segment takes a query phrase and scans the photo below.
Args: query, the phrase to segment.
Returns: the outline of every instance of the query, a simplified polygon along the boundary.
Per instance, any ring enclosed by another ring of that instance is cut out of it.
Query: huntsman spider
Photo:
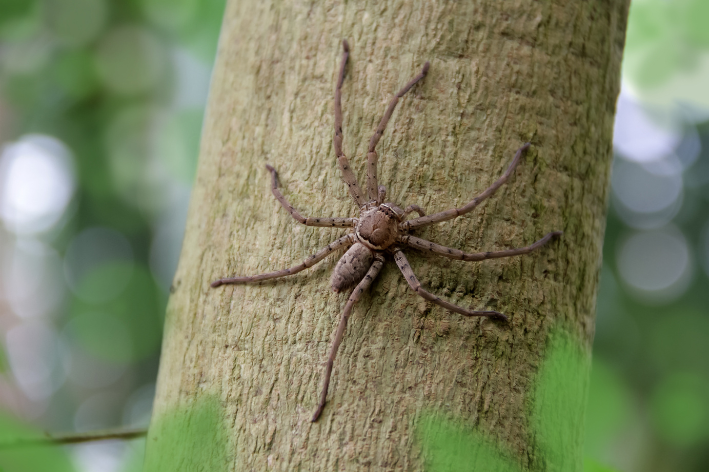
[[[293,275],[320,262],[333,252],[349,248],[336,264],[331,280],[331,289],[337,293],[354,287],[345,306],[331,346],[325,369],[323,384],[318,406],[312,418],[313,423],[319,418],[325,405],[334,362],[354,305],[377,277],[385,261],[385,255],[392,255],[410,288],[425,299],[461,315],[476,317],[491,317],[507,321],[507,317],[500,312],[471,310],[448,302],[425,290],[419,282],[401,248],[407,247],[453,259],[465,261],[477,261],[527,254],[539,248],[563,233],[559,231],[552,232],[527,247],[480,253],[468,253],[431,242],[408,234],[414,230],[429,225],[453,219],[470,212],[491,195],[509,179],[530,143],[519,148],[506,172],[488,188],[464,206],[428,215],[417,205],[409,205],[404,211],[394,203],[385,202],[386,188],[378,184],[376,147],[400,99],[413,87],[427,75],[430,63],[426,62],[420,73],[401,89],[391,101],[369,143],[367,158],[367,196],[363,194],[347,158],[342,150],[343,135],[342,126],[341,92],[350,48],[345,39],[334,99],[335,129],[333,145],[344,182],[360,213],[358,218],[305,217],[289,203],[278,188],[277,172],[271,165],[266,166],[271,175],[271,189],[274,196],[296,221],[307,226],[352,228],[350,232],[309,257],[299,265],[287,269],[259,275],[225,278],[214,281],[211,286],[216,287],[226,284],[246,284]],[[412,211],[420,215],[413,219],[405,219]]]

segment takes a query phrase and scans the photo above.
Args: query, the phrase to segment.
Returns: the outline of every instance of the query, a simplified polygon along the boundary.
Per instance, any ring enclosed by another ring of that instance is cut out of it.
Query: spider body
[[[338,261],[332,274],[331,279],[331,287],[334,292],[338,293],[353,287],[363,279],[373,262],[376,252],[372,250],[360,242],[355,242]]]
[[[393,204],[382,204],[368,210],[363,211],[355,230],[358,241],[373,251],[381,251],[385,250],[395,243],[400,232],[399,227],[400,218],[392,208]]]
[[[392,256],[411,289],[426,300],[465,316],[482,316],[508,320],[501,312],[489,310],[472,310],[446,301],[423,289],[402,251],[406,247],[456,260],[473,261],[507,257],[530,253],[563,233],[559,231],[551,232],[529,246],[492,252],[468,253],[418,238],[410,234],[415,229],[455,218],[471,211],[492,194],[509,179],[525,151],[530,147],[529,142],[518,149],[513,160],[501,177],[466,205],[428,215],[418,205],[410,205],[404,211],[394,203],[385,202],[386,189],[377,182],[377,154],[375,149],[398,102],[414,85],[426,76],[430,65],[427,61],[420,73],[398,92],[391,101],[380,123],[370,141],[367,157],[367,195],[362,191],[342,149],[343,136],[342,127],[341,92],[349,50],[347,42],[343,40],[343,55],[335,92],[335,130],[333,145],[343,179],[360,213],[358,218],[304,217],[289,203],[279,190],[276,170],[271,165],[265,165],[271,175],[271,191],[284,208],[300,223],[309,226],[351,228],[349,232],[294,267],[265,274],[218,279],[210,285],[216,287],[226,284],[247,284],[292,275],[313,266],[334,252],[348,248],[337,263],[330,280],[332,291],[339,292],[354,287],[344,308],[329,354],[325,369],[323,385],[318,406],[312,418],[313,423],[318,419],[326,403],[328,389],[335,358],[354,305],[377,277],[388,255]],[[411,212],[419,213],[417,218],[406,220]]]
[[[354,228],[353,239],[356,241],[339,260],[333,272],[331,279],[331,289],[338,293],[354,286],[364,278],[374,259],[378,255],[383,256],[386,250],[396,243],[401,233],[400,223],[402,218],[403,211],[392,203],[369,202],[361,211]]]

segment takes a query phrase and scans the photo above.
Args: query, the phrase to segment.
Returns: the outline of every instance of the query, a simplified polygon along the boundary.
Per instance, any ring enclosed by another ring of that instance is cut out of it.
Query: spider
[[[225,278],[214,281],[211,286],[216,287],[226,284],[246,284],[293,275],[320,262],[330,254],[344,248],[349,248],[337,263],[331,278],[331,289],[337,293],[354,287],[344,308],[329,354],[325,368],[323,385],[318,406],[311,421],[317,421],[325,406],[333,365],[354,305],[371,285],[383,266],[387,254],[392,256],[409,286],[420,296],[451,311],[467,316],[485,316],[507,321],[507,317],[498,311],[475,311],[445,301],[424,289],[414,273],[401,249],[405,246],[452,259],[474,261],[507,257],[530,253],[563,233],[559,231],[551,232],[530,246],[493,252],[468,253],[424,240],[409,234],[413,230],[429,225],[453,219],[473,210],[508,180],[530,143],[519,148],[506,172],[488,188],[464,206],[428,215],[418,205],[409,205],[404,211],[394,203],[385,202],[386,188],[377,184],[377,156],[376,147],[399,100],[413,87],[427,75],[430,65],[427,61],[420,73],[401,89],[391,101],[369,143],[367,158],[367,196],[364,195],[342,149],[343,136],[342,125],[341,92],[350,45],[344,39],[342,57],[334,97],[335,130],[333,145],[344,181],[360,213],[358,218],[305,217],[290,204],[279,190],[277,172],[271,165],[265,165],[271,176],[271,192],[296,221],[307,226],[352,228],[350,232],[309,257],[299,265],[283,270],[252,276]],[[420,216],[406,220],[406,216],[415,211]]]

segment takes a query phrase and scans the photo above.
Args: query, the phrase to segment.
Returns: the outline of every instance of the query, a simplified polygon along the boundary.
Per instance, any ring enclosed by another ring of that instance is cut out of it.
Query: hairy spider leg
[[[385,201],[386,197],[386,187],[382,185],[378,186],[378,191],[377,204],[379,205],[383,203]]]
[[[345,74],[345,69],[349,54],[349,46],[346,40],[343,40],[343,52],[335,93],[334,104],[335,126],[335,131],[333,139],[333,144],[337,158],[338,164],[342,173],[343,179],[352,197],[359,209],[366,204],[365,198],[354,174],[347,158],[342,150],[343,137],[342,124],[341,90]]]
[[[266,165],[266,168],[270,171],[272,178],[272,182],[271,189],[274,196],[290,214],[298,222],[307,226],[324,227],[355,227],[358,219],[352,218],[335,218],[313,217],[304,217],[287,201],[278,188],[278,180],[276,171],[271,165]]]
[[[410,287],[419,295],[425,299],[437,304],[451,311],[467,316],[486,316],[496,318],[507,321],[507,317],[501,313],[496,311],[476,311],[467,309],[443,300],[429,292],[423,289],[419,281],[415,275],[407,259],[401,250],[395,250],[394,257],[396,263]]]
[[[227,284],[245,284],[258,282],[266,280],[278,278],[295,274],[320,262],[330,254],[342,248],[350,246],[356,242],[354,235],[350,233],[338,239],[316,253],[310,256],[302,263],[296,266],[283,270],[252,276],[247,276],[219,279],[211,283],[212,288]]]
[[[419,238],[409,235],[404,235],[399,237],[399,241],[410,247],[426,252],[442,256],[447,258],[465,261],[479,261],[497,258],[502,258],[531,253],[553,239],[561,236],[564,232],[558,231],[549,233],[539,240],[529,246],[524,247],[498,251],[475,253],[467,253],[460,250],[444,246]]]
[[[422,71],[404,86],[391,100],[375,132],[370,140],[367,158],[367,181],[368,197],[370,201],[376,201],[378,205],[384,202],[378,198],[378,189],[377,172],[378,156],[375,149],[390,119],[399,100],[418,82],[426,76],[430,66],[430,62],[426,62],[423,67]]]
[[[501,186],[506,182],[514,171],[525,151],[530,147],[531,143],[527,143],[518,149],[513,160],[506,171],[500,178],[484,191],[467,204],[460,208],[456,208],[433,214],[413,219],[406,222],[401,226],[404,231],[409,231],[424,226],[449,220],[470,212],[475,208],[483,201],[494,193]]]
[[[407,207],[404,211],[402,219],[403,218],[404,218],[409,214],[413,212],[415,212],[419,214],[419,216],[425,216],[425,212],[420,206],[413,204]]]
[[[311,420],[313,422],[317,421],[325,405],[332,371],[337,352],[342,341],[353,306],[359,299],[363,292],[367,290],[379,273],[384,263],[384,257],[378,253],[374,255],[374,261],[364,278],[362,279],[352,292],[345,306],[333,341],[330,350],[324,373],[324,383],[320,398],[319,404]]]

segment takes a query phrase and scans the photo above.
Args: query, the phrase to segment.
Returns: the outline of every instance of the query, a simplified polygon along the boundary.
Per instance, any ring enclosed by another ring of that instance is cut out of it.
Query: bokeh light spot
[[[24,40],[8,42],[3,44],[2,54],[0,54],[0,69],[7,75],[13,74],[16,79],[20,81],[26,81],[35,75],[41,73],[42,69],[50,62],[52,54],[51,43],[41,36],[34,36]]]
[[[614,194],[623,205],[630,210],[637,213],[655,213],[666,209],[674,204],[682,196],[683,180],[680,173],[666,173],[652,172],[645,167],[622,159],[616,159],[612,176],[612,186]]]
[[[662,158],[672,153],[680,140],[680,136],[676,128],[676,123],[660,123],[655,120],[659,117],[651,117],[640,104],[632,96],[624,87],[618,99],[614,127],[613,144],[616,151],[626,158],[636,162],[648,162]]]
[[[655,302],[668,301],[684,292],[691,277],[690,255],[687,243],[683,235],[679,231],[668,228],[660,231],[637,232],[633,234],[620,244],[617,256],[618,270],[624,282],[634,289],[643,301]]]
[[[124,459],[125,452],[130,446],[121,440],[110,440],[79,444],[71,448],[72,458],[76,468],[76,472],[137,472],[145,470],[138,464],[134,467],[126,466]],[[116,401],[108,402],[108,398],[99,396],[90,403],[83,404],[79,414],[75,419],[75,425],[91,425],[83,419],[90,419],[91,414],[101,401],[106,401],[103,406],[104,409],[117,408]],[[106,416],[106,411],[95,411],[99,416]]]
[[[51,315],[60,312],[65,292],[61,277],[61,260],[59,254],[50,246],[38,240],[27,238],[20,238],[15,243],[10,261],[2,267],[3,290],[13,311],[17,316],[27,319]]]
[[[31,322],[21,324],[10,329],[6,335],[6,344],[10,366],[17,383],[27,397],[36,401],[47,399],[59,388],[66,378],[66,374],[60,361],[58,336],[52,327],[40,322]]]
[[[0,158],[0,215],[8,229],[19,234],[34,234],[48,230],[57,223],[64,213],[74,191],[74,180],[69,152],[61,142],[52,137],[40,135],[27,135],[20,140],[5,147]]]

